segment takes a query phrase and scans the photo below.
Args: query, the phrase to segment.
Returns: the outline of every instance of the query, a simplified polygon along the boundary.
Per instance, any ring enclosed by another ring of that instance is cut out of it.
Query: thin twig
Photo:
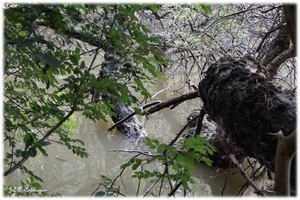
[[[147,114],[151,114],[167,107],[171,106],[171,105],[183,102],[187,100],[193,99],[199,97],[198,92],[199,91],[194,91],[196,92],[192,92],[187,94],[181,95],[183,96],[176,97],[165,102],[160,103],[151,108],[147,111]]]
[[[136,193],[136,198],[138,196],[140,188],[141,180],[142,179],[139,179],[138,184],[137,192]],[[145,165],[141,165],[141,167],[140,171],[142,172],[143,170],[143,166]],[[144,164],[146,164],[145,162]]]
[[[171,146],[175,143],[187,127],[194,121],[199,117],[197,116],[193,117],[180,131],[179,131],[174,139],[170,142],[169,143],[168,145]]]
[[[198,117],[197,126],[195,134],[195,136],[196,138],[196,135],[200,135],[201,130],[202,128],[202,124],[205,113],[204,107],[202,107],[200,113]]]
[[[143,151],[135,150],[131,150],[115,149],[111,149],[107,151],[116,152],[120,152],[133,153],[137,153],[139,155],[143,155],[153,157],[160,155],[161,154],[152,154],[151,152],[147,151],[141,152]]]
[[[161,193],[164,180],[165,176],[163,176],[161,182],[159,189],[158,196],[161,196]]]
[[[127,167],[123,168],[119,174],[112,182],[110,188],[113,188],[113,186],[118,178],[121,177],[126,168]],[[133,156],[132,159],[138,157],[140,154]]]
[[[143,197],[145,197],[152,189],[155,185],[164,175],[163,173],[155,182],[151,184],[151,185],[144,194]]]
[[[250,184],[246,181],[246,182],[234,195],[234,196],[238,196],[245,188],[246,187]]]
[[[169,197],[174,195],[175,193],[182,184],[182,181],[180,181],[175,187],[168,195]]]
[[[231,169],[232,168],[228,168],[228,169],[225,176],[223,187],[221,191],[221,196],[225,195],[224,194],[224,192],[226,188],[228,177],[229,173]]]
[[[218,19],[217,19],[210,24],[203,32],[206,33],[214,24],[219,23],[219,21],[223,20],[227,18],[232,17],[236,15],[239,15],[247,12],[250,11],[260,8],[264,7],[264,5],[259,6],[254,8],[248,8],[244,10],[237,12],[224,16],[223,16]]]
[[[101,187],[102,183],[99,183],[98,186],[90,196],[92,196],[97,192],[100,187]],[[93,185],[92,184],[92,186],[93,186]]]
[[[75,99],[73,103],[73,105],[70,112],[64,117],[63,117],[61,121],[60,121],[47,132],[38,142],[44,141],[45,140],[55,131],[75,112],[75,108],[77,103],[78,98],[79,100],[79,94]],[[13,172],[21,166],[27,161],[29,157],[28,158],[24,158],[21,160],[15,165],[11,168],[4,172],[4,176],[6,176],[11,173]]]
[[[261,41],[256,50],[256,52],[259,52],[260,48],[261,50],[262,45],[267,38],[268,38],[270,34],[279,29],[280,29],[283,24],[284,23],[280,23],[280,24],[265,34]]]

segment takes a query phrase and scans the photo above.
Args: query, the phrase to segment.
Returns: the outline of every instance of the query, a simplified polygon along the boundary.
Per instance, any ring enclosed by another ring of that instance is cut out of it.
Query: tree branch
[[[197,126],[195,134],[195,136],[196,138],[196,135],[200,135],[201,130],[202,128],[203,120],[205,113],[204,107],[203,106],[198,117]]]
[[[292,158],[294,157],[296,150],[296,133],[295,131],[291,134],[286,137],[283,135],[282,131],[278,131],[278,137],[277,135],[278,141],[275,164],[275,189],[276,195],[281,196],[289,196],[290,192],[290,170]]]
[[[43,138],[41,138],[38,142],[44,141],[45,140],[58,128],[75,112],[75,108],[77,101],[79,97],[78,95],[77,98],[75,98],[73,105],[70,112],[53,127],[45,134]],[[29,157],[28,158],[24,158],[21,160],[15,165],[11,168],[4,172],[4,176],[6,176],[13,172],[17,169],[27,161]]]
[[[229,156],[233,162],[237,167],[240,170],[241,174],[248,182],[255,190],[255,192],[262,196],[267,197],[265,193],[264,193],[258,188],[257,187],[253,182],[247,175],[246,173],[240,165],[239,162],[238,162],[233,154],[229,154]]]
[[[282,24],[283,25],[281,22],[280,24],[266,33],[262,39],[256,50],[256,52],[259,52],[262,46],[262,45],[266,39],[270,36],[270,34],[281,28]]]
[[[99,48],[103,48],[103,44],[102,44],[98,41],[91,40],[92,37],[91,37],[87,35],[83,35],[83,34],[78,32],[74,30],[68,30],[61,34],[63,34],[71,38],[80,40],[81,41],[87,43],[92,46]],[[43,21],[37,21],[37,25],[41,26],[48,27],[54,30],[58,30],[57,29],[54,24],[49,25],[44,23]]]
[[[199,97],[198,92],[199,91],[194,91],[196,92],[192,92],[187,94],[181,95],[183,96],[176,97],[172,99],[165,102],[160,103],[155,106],[151,108],[147,111],[147,114],[151,114],[158,111],[162,109],[170,106],[174,104],[180,103],[187,100],[193,99]]]
[[[266,67],[268,79],[271,80],[273,79],[278,70],[282,63],[283,63],[288,59],[294,57],[295,57],[295,52],[294,47],[290,47],[290,48],[284,51],[270,62]]]
[[[144,198],[152,189],[155,185],[164,175],[163,173],[160,177],[159,176],[157,180],[156,178],[156,181],[151,184],[151,185],[143,195]]]
[[[173,196],[178,189],[182,184],[182,181],[180,181],[175,187],[168,195],[168,197]]]
[[[244,10],[233,13],[228,15],[222,16],[214,21],[206,28],[204,32],[208,32],[206,31],[209,30],[214,24],[218,23],[222,20],[238,15],[254,10],[260,8],[264,7],[264,5],[260,5],[262,6],[258,6],[253,8],[248,8]]]
[[[147,151],[143,152],[138,150],[131,150],[115,149],[111,149],[108,151],[116,152],[120,152],[133,153],[137,153],[139,155],[143,155],[147,156],[154,157],[160,154],[152,154],[151,152]]]
[[[170,142],[169,143],[168,145],[171,146],[175,143],[187,127],[194,121],[198,118],[200,117],[198,116],[196,116],[192,118],[183,128],[179,131],[174,139]]]
[[[177,97],[165,102],[152,102],[143,106],[143,109],[148,108],[146,107],[156,105],[143,113],[145,115],[151,114],[165,108],[175,104],[178,104],[184,101],[199,97],[198,96],[198,91],[194,92]],[[112,126],[107,130],[110,131],[128,119],[136,114],[136,112],[133,112],[121,120],[117,122]]]

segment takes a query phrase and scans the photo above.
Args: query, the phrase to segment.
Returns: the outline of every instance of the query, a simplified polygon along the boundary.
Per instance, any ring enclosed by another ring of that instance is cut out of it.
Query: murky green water
[[[129,149],[133,150],[138,149],[142,150],[148,148],[142,145],[136,146],[133,141],[128,140],[120,133],[116,131],[108,132],[107,129],[113,124],[112,120],[107,123],[102,121],[94,122],[83,117],[80,113],[76,113],[76,120],[78,124],[76,138],[80,139],[85,142],[85,147],[90,156],[87,158],[81,158],[75,155],[66,147],[57,143],[53,143],[45,148],[49,156],[45,157],[39,154],[33,159],[26,161],[25,166],[30,169],[36,174],[44,180],[43,188],[47,189],[49,193],[59,193],[65,196],[90,196],[102,181],[101,174],[113,179],[120,173],[120,166],[131,158],[134,154],[110,152],[113,149]],[[185,102],[176,107],[174,110],[164,109],[149,116],[148,120],[143,117],[139,117],[143,125],[144,125],[149,137],[154,138],[167,143],[179,132],[186,123],[186,119],[193,109],[200,107],[201,99],[194,99]],[[194,196],[220,195],[224,184],[225,176],[228,170],[219,170],[216,168],[210,168],[203,164],[196,164],[196,169],[194,173],[195,184],[192,187],[192,191],[186,195]],[[187,89],[179,92],[175,90],[183,84],[181,72],[179,71],[167,81],[169,82],[158,81],[156,85],[151,88],[151,94],[156,94],[153,100],[157,99],[164,101],[190,91]],[[128,170],[123,173],[122,178],[126,189],[120,181],[116,183],[122,186],[121,191],[127,196],[136,196],[138,181],[131,178],[132,172]],[[229,175],[224,192],[225,195],[233,195],[245,181],[237,174],[233,175]],[[14,186],[19,186],[19,179],[24,176],[18,170],[5,178],[6,184],[10,184]],[[138,196],[142,196],[152,183],[142,182]],[[170,191],[167,187],[162,191],[165,195]],[[197,82],[199,78],[195,76],[192,81]],[[152,190],[157,191],[158,187]],[[179,191],[183,196],[183,191]],[[158,167],[154,165],[151,167]]]

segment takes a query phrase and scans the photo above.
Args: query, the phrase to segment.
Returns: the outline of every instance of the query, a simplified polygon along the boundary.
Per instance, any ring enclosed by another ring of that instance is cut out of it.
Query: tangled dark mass
[[[290,135],[296,128],[296,102],[291,99],[283,90],[277,87],[260,74],[250,72],[247,60],[225,57],[211,65],[206,72],[205,77],[199,84],[199,96],[201,97],[205,111],[216,123],[224,129],[226,134],[232,143],[237,147],[247,156],[258,159],[261,164],[267,166],[270,170],[274,172],[274,166],[277,144],[277,140],[276,133],[281,130],[285,136]],[[295,164],[292,164],[291,174],[291,178],[295,180]],[[296,186],[292,182],[291,186]]]

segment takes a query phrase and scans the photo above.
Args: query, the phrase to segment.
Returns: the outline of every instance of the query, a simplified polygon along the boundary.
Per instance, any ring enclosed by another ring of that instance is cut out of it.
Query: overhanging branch
[[[272,80],[277,72],[282,63],[283,63],[288,59],[294,57],[295,57],[295,52],[293,47],[290,47],[290,48],[284,51],[269,63],[266,67],[267,72],[269,80]]]
[[[99,46],[104,49],[105,45],[100,43],[102,42],[100,41],[91,40],[91,36],[83,34],[74,30],[69,30],[62,33],[60,33],[71,38],[76,39],[89,44],[90,45],[95,47],[99,47]],[[58,30],[56,26],[53,24],[49,24],[51,25],[46,24],[42,21],[38,21],[36,22],[38,26],[42,26],[50,28],[54,30]]]

